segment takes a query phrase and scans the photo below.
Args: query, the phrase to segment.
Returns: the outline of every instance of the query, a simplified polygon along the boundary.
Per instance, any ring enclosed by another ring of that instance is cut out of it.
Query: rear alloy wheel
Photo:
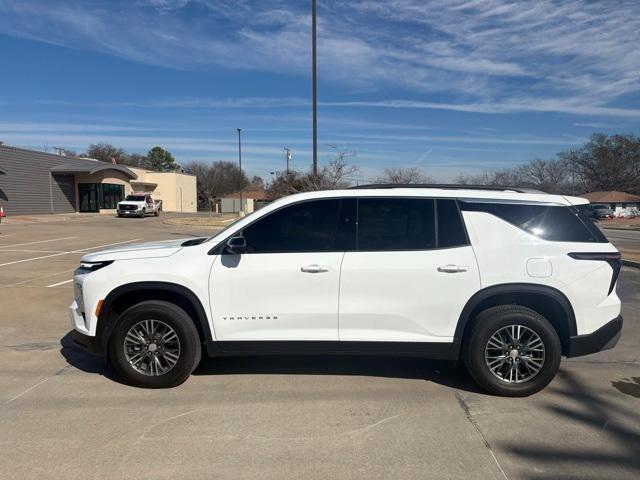
[[[466,336],[463,348],[463,360],[470,374],[483,389],[495,394],[507,396],[528,396],[541,390],[553,379],[559,367],[561,356],[561,344],[555,329],[544,317],[529,308],[513,305],[506,305],[490,308],[482,312],[476,317],[473,328]]]
[[[167,302],[154,300],[141,302],[125,311],[120,317],[109,342],[109,360],[116,371],[126,383],[136,386],[155,388],[161,388],[177,386],[185,381],[199,362],[201,357],[201,341],[192,319],[177,305]]]

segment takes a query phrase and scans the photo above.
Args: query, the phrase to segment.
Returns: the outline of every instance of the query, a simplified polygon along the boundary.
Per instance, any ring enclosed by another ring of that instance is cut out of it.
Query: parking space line
[[[12,252],[33,253],[61,253],[65,251],[61,250],[37,250],[17,249],[3,249],[2,252]]]
[[[12,287],[25,284],[34,281],[52,277],[63,274],[64,273],[72,273],[74,269],[70,270],[68,269],[66,270],[60,271],[33,278],[28,279],[13,283],[12,284],[2,285],[4,287]]]
[[[1,246],[0,245],[0,249],[17,246],[27,245],[43,243],[65,240],[77,238],[77,236],[70,236],[68,237],[64,237],[52,239],[38,241],[19,243]]]
[[[70,279],[68,280],[67,280],[53,284],[47,286],[47,288],[50,288],[62,285],[68,283],[72,282],[73,280],[74,279]]]
[[[76,253],[83,252],[89,250],[100,248],[117,245],[135,242],[136,241],[144,239],[142,238],[138,238],[134,239],[125,241],[106,244],[75,250],[67,253]]]
[[[7,266],[27,262],[64,255],[77,253],[81,253],[89,250],[111,246],[134,242],[143,239],[141,238],[136,238],[136,239],[95,246],[89,247],[82,249],[75,250],[56,253],[48,255],[41,256],[18,260],[13,261],[0,264],[0,267]]]

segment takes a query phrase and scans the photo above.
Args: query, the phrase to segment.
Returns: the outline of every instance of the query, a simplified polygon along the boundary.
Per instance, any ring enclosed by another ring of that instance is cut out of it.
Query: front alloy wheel
[[[156,376],[166,374],[176,365],[180,357],[180,343],[177,333],[168,325],[162,321],[150,319],[141,321],[132,326],[125,336],[124,347],[125,356],[132,368],[143,375]]]
[[[202,342],[193,320],[185,311],[176,304],[159,300],[147,300],[134,305],[121,314],[109,339],[108,346],[108,360],[125,383],[136,386],[155,388],[161,388],[177,386],[186,380],[200,361]]]

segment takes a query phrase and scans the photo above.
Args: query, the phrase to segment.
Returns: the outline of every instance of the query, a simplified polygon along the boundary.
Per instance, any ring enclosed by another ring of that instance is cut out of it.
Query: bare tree
[[[201,208],[207,208],[214,198],[223,196],[227,194],[233,193],[245,188],[249,183],[245,175],[234,162],[222,161],[211,163],[200,161],[193,161],[184,165],[184,172],[195,175],[197,179],[197,185],[198,203]]]
[[[566,161],[578,187],[585,191],[596,191],[619,190],[635,193],[640,193],[640,138],[633,135],[618,135],[594,134],[588,142],[580,148],[562,152],[558,155],[559,159]]]
[[[396,167],[392,168],[385,168],[382,175],[376,179],[376,183],[399,184],[420,184],[435,183],[434,179],[417,167]]]
[[[114,160],[119,164],[126,162],[128,156],[124,149],[116,147],[110,144],[104,143],[98,143],[96,144],[91,144],[84,155],[87,157],[110,163]]]
[[[351,185],[351,181],[359,172],[359,168],[346,162],[345,158],[349,156],[355,156],[355,152],[340,152],[332,156],[327,164],[323,166],[319,173],[316,176],[311,173],[303,174],[296,171],[291,171],[287,174],[277,177],[269,186],[268,190],[272,196],[278,197],[306,191],[331,190],[347,188]]]

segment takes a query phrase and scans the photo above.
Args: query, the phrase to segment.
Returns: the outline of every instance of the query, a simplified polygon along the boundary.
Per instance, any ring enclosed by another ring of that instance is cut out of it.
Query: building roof
[[[262,190],[246,190],[242,192],[242,197],[246,199],[246,198],[250,198],[256,200],[272,200],[272,198],[266,191]],[[236,192],[229,194],[220,196],[223,198],[240,198],[240,192]]]
[[[106,170],[114,170],[119,171],[131,179],[136,179],[137,175],[132,171],[123,165],[108,163],[89,158],[73,157],[32,150],[5,145],[0,145],[0,157],[4,157],[18,161],[33,163],[36,162],[43,168],[49,168],[52,173],[88,173],[90,174]]]
[[[582,197],[588,199],[592,203],[631,203],[640,202],[640,196],[618,191],[598,191],[584,194]]]

